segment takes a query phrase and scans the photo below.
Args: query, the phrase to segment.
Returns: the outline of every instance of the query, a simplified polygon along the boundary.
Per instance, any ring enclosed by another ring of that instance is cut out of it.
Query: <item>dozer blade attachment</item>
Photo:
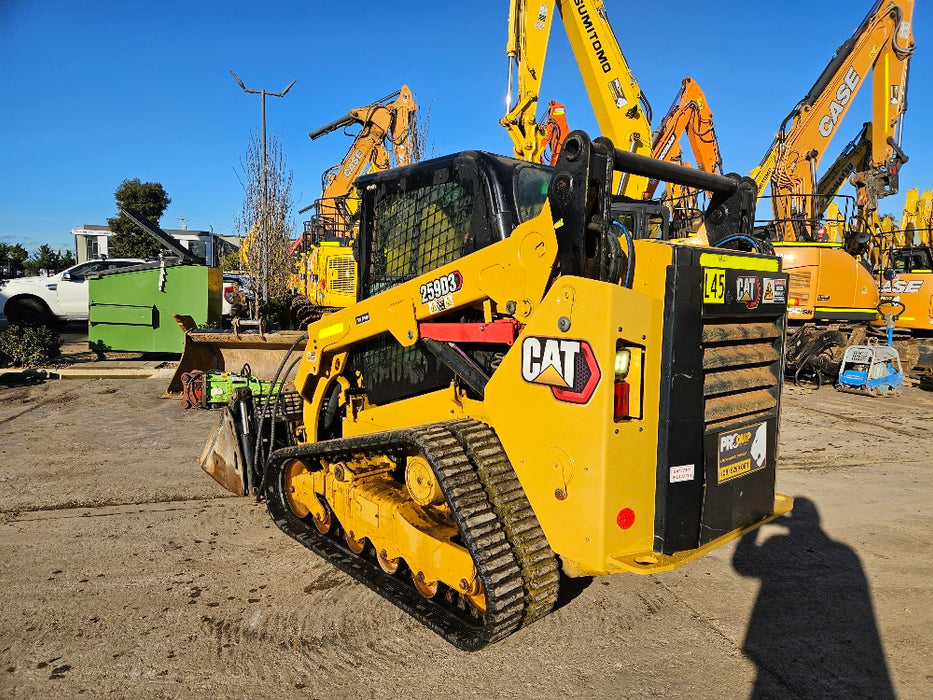
[[[220,419],[210,435],[198,461],[201,468],[226,489],[235,495],[240,496],[246,495],[246,483],[244,472],[246,465],[238,437],[234,418],[227,407],[221,410]]]
[[[289,351],[304,334],[300,331],[279,331],[266,333],[250,330],[240,332],[216,330],[193,330],[186,330],[183,352],[167,390],[167,394],[179,394],[183,391],[182,375],[193,370],[209,371],[226,371],[240,373],[245,365],[249,365],[250,375],[260,379],[271,380]]]

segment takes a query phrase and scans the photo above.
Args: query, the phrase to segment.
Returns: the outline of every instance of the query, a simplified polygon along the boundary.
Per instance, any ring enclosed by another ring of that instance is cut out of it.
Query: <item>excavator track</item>
[[[557,593],[556,559],[540,532],[540,526],[523,493],[519,499],[514,489],[520,485],[492,430],[476,421],[455,421],[326,441],[280,449],[270,457],[264,492],[270,514],[281,530],[379,594],[461,649],[473,651],[504,637],[550,610]],[[405,571],[388,574],[378,566],[375,550],[370,544],[360,555],[349,549],[339,523],[324,535],[317,530],[311,516],[301,518],[291,510],[285,490],[287,465],[299,458],[311,471],[321,468],[321,461],[334,462],[366,456],[398,458],[416,448],[429,462],[457,525],[462,543],[472,557],[485,595],[485,612],[479,615],[459,604],[452,589],[428,599],[421,595]]]
[[[557,559],[549,544],[537,518],[494,430],[485,424],[472,420],[451,421],[450,429],[460,443],[477,472],[519,561],[526,593],[522,627],[550,613],[556,603],[560,579]]]

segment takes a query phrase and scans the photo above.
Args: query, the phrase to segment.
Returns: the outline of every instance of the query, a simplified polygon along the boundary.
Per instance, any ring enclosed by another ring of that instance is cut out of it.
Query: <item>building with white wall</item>
[[[198,257],[204,258],[209,266],[218,266],[221,257],[238,248],[237,237],[215,235],[213,232],[184,229],[163,229],[166,233],[180,242],[182,246]],[[74,228],[71,232],[75,237],[75,255],[78,263],[105,255],[109,255],[109,239],[112,233],[107,226],[93,225],[84,225]]]

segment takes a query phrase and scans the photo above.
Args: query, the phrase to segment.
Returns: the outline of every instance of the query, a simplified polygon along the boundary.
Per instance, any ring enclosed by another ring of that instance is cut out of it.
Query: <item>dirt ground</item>
[[[592,580],[567,580],[557,611],[491,648],[471,654],[460,652],[278,531],[260,503],[228,496],[195,463],[217,414],[182,410],[180,401],[160,399],[165,380],[51,380],[35,386],[0,386],[0,696],[12,698],[92,696],[302,698],[485,697],[882,697],[925,698],[933,696],[933,520],[930,516],[933,394],[909,387],[901,398],[879,399],[789,387],[785,389],[778,487],[798,500],[794,513],[677,571],[653,576],[624,575]]]

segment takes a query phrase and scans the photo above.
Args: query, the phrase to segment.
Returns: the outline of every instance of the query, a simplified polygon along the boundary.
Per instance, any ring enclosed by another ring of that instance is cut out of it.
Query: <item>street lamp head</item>
[[[235,74],[233,70],[230,70],[231,75],[233,76],[236,81],[244,91],[248,91],[245,85],[241,79]]]

